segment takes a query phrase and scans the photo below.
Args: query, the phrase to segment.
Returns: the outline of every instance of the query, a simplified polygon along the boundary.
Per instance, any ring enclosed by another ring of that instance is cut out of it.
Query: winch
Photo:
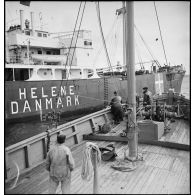
[[[158,105],[153,107],[150,105],[143,107],[140,111],[140,113],[139,111],[140,116],[144,116],[144,119],[150,119],[158,121],[164,121],[165,118],[173,118],[177,117],[177,113],[175,112],[176,108],[175,106],[170,106]]]

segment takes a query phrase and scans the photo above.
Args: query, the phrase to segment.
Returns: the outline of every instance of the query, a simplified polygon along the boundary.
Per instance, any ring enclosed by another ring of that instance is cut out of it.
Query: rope
[[[105,39],[103,33],[101,21],[100,15],[99,2],[96,2],[96,9],[98,18],[99,26],[100,31],[102,40],[104,47],[105,51],[108,64],[112,71],[113,71],[110,60],[107,49]]]
[[[115,55],[117,51],[118,47],[119,38],[119,34],[121,26],[121,21],[120,23],[118,22],[116,27],[116,31],[114,35],[114,41],[110,43],[113,43],[114,47],[113,48],[113,55],[111,56],[114,56],[113,63],[116,59],[116,55]]]
[[[99,2],[96,2],[96,8],[98,19],[99,25],[101,36],[105,51],[107,59],[108,65],[112,72],[114,78],[114,75],[115,77],[114,73],[110,60],[107,49],[105,39],[103,33],[101,21],[100,14]],[[117,86],[116,88],[117,84],[115,80],[114,81],[116,85],[115,87],[114,85],[115,89],[116,90],[117,90]]]
[[[156,9],[155,0],[154,2],[155,12],[156,14],[158,25],[160,33],[161,40],[163,47],[164,54],[167,65],[168,65],[167,57],[166,56],[164,44],[161,31],[159,20],[157,12],[157,7]]]
[[[81,1],[77,15],[77,16],[74,28],[73,33],[71,40],[70,46],[68,51],[68,55],[66,61],[65,68],[65,70],[68,62],[68,60],[70,53],[70,51],[72,43],[74,37],[74,33],[75,33],[78,20],[79,15],[82,2],[83,1]],[[63,77],[60,84],[59,92],[58,93],[58,97],[60,93],[60,89],[62,85]]]
[[[161,40],[163,48],[163,50],[165,58],[167,64],[168,66],[167,56],[166,55],[165,48],[163,40],[161,31],[160,24],[159,20],[156,6],[155,1],[154,2],[155,12],[156,14],[158,25],[160,33]],[[170,81],[170,86],[172,89],[172,78]]]
[[[135,41],[136,51],[137,51],[138,61],[139,59],[141,69],[144,69],[143,62],[141,58],[141,57],[138,46]]]
[[[93,149],[97,151],[97,162],[100,163],[101,161],[101,153],[98,147],[95,143],[89,142],[87,142],[85,146],[85,148],[83,152],[82,165],[81,176],[83,180],[87,180],[87,181],[91,180],[93,174],[91,173],[93,173],[92,156]]]
[[[136,168],[136,165],[133,165],[132,162],[126,161],[128,160],[118,160],[112,164],[111,167],[112,168],[116,170],[124,172],[128,172],[136,170],[137,166]]]
[[[107,41],[109,37],[110,39],[111,36],[110,35],[114,28],[114,27],[116,24],[118,17],[117,15],[113,23],[109,32],[106,37]],[[94,59],[93,63],[96,64],[94,63],[98,60],[97,59],[102,51],[102,49],[103,45],[102,44],[98,51]]]
[[[17,175],[15,180],[13,186],[8,189],[11,190],[14,188],[15,188],[19,178],[20,172],[18,165],[14,160],[13,162],[16,167],[17,171]]]
[[[74,28],[73,33],[71,40],[70,46],[69,49],[68,54],[65,65],[65,71],[67,66],[70,53],[70,51],[72,44],[75,32],[76,32],[76,28],[78,20],[80,13],[81,6],[82,4],[82,0],[79,6],[79,10],[78,11],[76,20]],[[85,7],[86,3],[87,2],[85,2],[82,14],[82,17],[80,22],[79,29],[77,35],[75,46],[73,52],[72,59],[70,65],[70,71],[71,69],[71,64],[72,66],[73,57],[76,49],[77,39],[78,41],[78,36],[82,20]],[[63,79],[63,77],[61,80],[59,89],[58,94],[56,98],[56,103],[57,101],[57,97],[61,96],[60,95],[60,89],[62,85]],[[68,76],[67,81],[69,77],[69,73],[68,71]],[[68,82],[66,82],[66,85],[68,85]],[[60,109],[62,109],[61,106]],[[55,110],[54,108],[53,110]]]
[[[80,29],[83,17],[86,4],[86,0],[83,8],[83,9],[81,18],[79,26],[79,30],[78,31],[75,45],[72,57],[70,65],[70,71],[71,69],[72,63],[74,55],[76,48],[76,46],[77,42]],[[68,77],[69,79],[69,75],[68,73]]]
[[[136,25],[134,23],[134,26],[136,30],[144,44],[149,53],[154,61],[155,61],[158,66],[160,66],[159,62],[156,60],[155,59],[155,58],[151,51],[149,47],[143,38]]]

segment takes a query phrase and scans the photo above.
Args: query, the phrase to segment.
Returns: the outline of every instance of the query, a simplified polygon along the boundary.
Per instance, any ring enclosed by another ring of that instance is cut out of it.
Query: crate
[[[161,138],[164,133],[164,122],[160,122],[149,120],[143,120],[138,122],[137,122],[139,130],[140,130],[139,133],[139,139],[142,140],[157,140]]]

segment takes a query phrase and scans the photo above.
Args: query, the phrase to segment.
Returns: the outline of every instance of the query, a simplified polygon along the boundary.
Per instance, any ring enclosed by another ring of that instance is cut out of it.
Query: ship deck
[[[129,172],[122,172],[115,170],[110,167],[113,162],[106,162],[102,161],[98,168],[99,178],[99,193],[120,194],[190,194],[190,152],[188,151],[180,150],[145,144],[138,144],[138,152],[143,155],[143,161],[138,161],[136,170]],[[45,165],[42,164],[20,178],[17,185],[13,190],[9,190],[11,183],[7,184],[5,190],[7,194],[48,194],[49,174],[45,169]],[[81,175],[82,153],[86,141],[84,141],[79,146],[73,149],[73,156],[76,163],[76,167],[72,174],[71,193],[76,194],[88,194],[93,193],[93,179],[88,182],[82,180]],[[189,122],[181,120],[176,120],[175,122],[170,124],[171,129],[170,132],[165,134],[161,139],[167,141],[186,144],[190,145],[190,133]],[[128,150],[126,142],[112,142],[116,148],[117,159],[124,159],[124,150]],[[116,127],[108,134],[117,135],[124,129],[125,123],[122,123]],[[104,146],[111,142],[103,141],[92,141],[100,146]],[[56,193],[61,193],[60,186]]]

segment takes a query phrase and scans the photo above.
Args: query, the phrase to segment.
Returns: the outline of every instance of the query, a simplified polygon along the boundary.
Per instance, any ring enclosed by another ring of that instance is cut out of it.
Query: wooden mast
[[[134,41],[134,2],[132,1],[126,1],[126,34],[126,38],[127,42],[126,49],[126,53],[127,73],[127,78],[128,98],[128,104],[132,110],[131,114],[129,117],[129,124],[131,124],[135,127],[136,125],[136,87],[135,82],[136,84],[135,77],[135,60]],[[128,157],[131,160],[136,160],[137,158],[138,135],[136,131],[136,128],[133,128],[128,127],[127,135],[128,141],[129,152]]]
[[[126,16],[125,5],[125,1],[122,1],[123,15],[123,66],[125,67],[124,69],[126,72]]]

